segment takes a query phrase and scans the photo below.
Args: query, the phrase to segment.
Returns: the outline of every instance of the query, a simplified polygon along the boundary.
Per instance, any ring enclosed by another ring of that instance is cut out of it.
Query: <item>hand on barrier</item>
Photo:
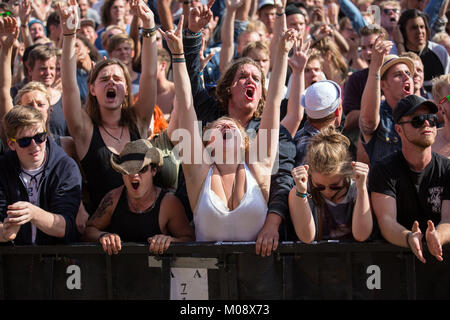
[[[438,261],[443,261],[443,257],[442,256],[443,254],[442,247],[439,235],[432,221],[428,219],[428,226],[426,232],[426,240],[429,252],[434,256],[435,256]]]
[[[102,234],[101,234],[99,238],[99,241],[102,246],[104,251],[109,255],[116,254],[121,250],[121,241],[119,235],[111,233],[106,232]]]
[[[161,234],[150,237],[147,240],[149,244],[149,251],[155,254],[161,254],[168,249],[172,240],[172,237],[167,235]]]
[[[412,232],[408,239],[407,237],[408,245],[411,249],[411,250],[421,262],[426,263],[426,261],[424,257],[423,258],[422,241],[423,235],[419,227],[419,225],[418,221],[415,221],[412,228]]]

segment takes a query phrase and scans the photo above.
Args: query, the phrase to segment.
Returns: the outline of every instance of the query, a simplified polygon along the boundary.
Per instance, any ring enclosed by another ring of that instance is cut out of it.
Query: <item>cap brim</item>
[[[428,107],[433,114],[437,113],[439,109],[435,103],[429,100],[427,100],[423,102],[412,108],[406,113],[401,117],[406,116],[407,116],[412,114],[417,111],[420,107],[424,106]]]
[[[413,60],[407,57],[400,57],[391,60],[384,65],[382,67],[380,71],[380,77],[384,77],[383,76],[389,68],[396,64],[403,63],[407,65],[411,73],[411,77],[414,74],[415,70],[415,66]]]

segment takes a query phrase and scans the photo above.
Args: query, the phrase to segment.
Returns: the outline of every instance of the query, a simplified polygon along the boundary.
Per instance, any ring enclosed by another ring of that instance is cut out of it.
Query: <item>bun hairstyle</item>
[[[350,152],[348,152],[350,145],[349,139],[338,131],[331,125],[321,130],[318,134],[313,136],[308,147],[308,150],[306,158],[306,162],[309,166],[311,172],[315,172],[327,175],[334,173],[340,173],[347,177],[347,176],[351,176],[352,172]]]

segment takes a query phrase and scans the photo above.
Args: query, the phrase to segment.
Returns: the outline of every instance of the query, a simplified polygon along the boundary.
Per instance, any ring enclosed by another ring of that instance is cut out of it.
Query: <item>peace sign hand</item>
[[[288,62],[290,67],[295,71],[301,73],[304,69],[311,53],[312,52],[310,48],[309,49],[310,43],[308,42],[304,45],[303,46],[303,41],[300,37],[300,40],[296,39],[293,53],[292,57],[289,58]]]
[[[78,10],[79,10],[76,0],[68,0],[68,7],[64,7],[60,1],[57,5],[57,9],[60,16],[62,29],[64,34],[72,33],[76,32],[79,22],[79,14]]]

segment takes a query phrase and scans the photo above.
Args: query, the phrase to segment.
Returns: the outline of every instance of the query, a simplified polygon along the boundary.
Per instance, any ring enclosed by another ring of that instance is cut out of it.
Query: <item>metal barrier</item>
[[[180,299],[208,299],[212,300],[261,299],[281,300],[302,299],[450,299],[450,273],[448,253],[448,246],[444,247],[444,262],[439,262],[424,249],[427,263],[423,264],[408,250],[382,242],[360,243],[322,243],[309,245],[293,242],[281,242],[276,253],[264,258],[255,255],[255,243],[174,243],[164,255],[150,255],[146,244],[124,243],[119,255],[108,256],[97,244],[80,244],[68,246],[0,246],[0,299],[61,299],[65,300],[110,299],[153,299],[157,300]]]

